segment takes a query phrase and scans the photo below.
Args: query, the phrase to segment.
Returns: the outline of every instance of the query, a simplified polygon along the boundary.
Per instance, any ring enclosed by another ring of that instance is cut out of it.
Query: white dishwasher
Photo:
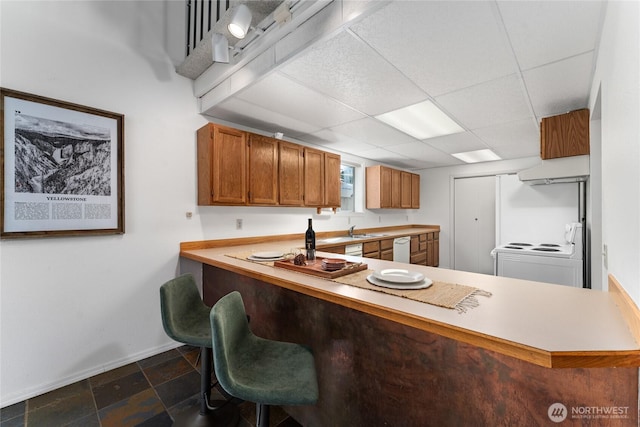
[[[400,237],[394,239],[393,252],[393,261],[395,262],[410,263],[410,244],[411,238],[407,236],[408,237]]]

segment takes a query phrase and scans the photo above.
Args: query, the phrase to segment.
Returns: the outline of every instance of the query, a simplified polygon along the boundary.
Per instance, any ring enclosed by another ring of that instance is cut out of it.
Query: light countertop
[[[195,241],[182,245],[180,256],[228,270],[371,314],[544,366],[559,367],[640,366],[640,347],[610,293],[598,291],[417,265],[401,264],[389,261],[337,255],[351,261],[365,261],[370,269],[403,268],[420,272],[432,280],[473,286],[492,293],[491,297],[477,296],[480,305],[463,313],[391,295],[342,284],[329,280],[254,262],[230,257],[226,254],[273,250],[286,252],[303,246],[303,239],[242,243],[242,239],[235,239],[227,246],[222,242],[215,245],[203,244],[199,250]],[[335,256],[328,253],[318,252],[318,256]]]

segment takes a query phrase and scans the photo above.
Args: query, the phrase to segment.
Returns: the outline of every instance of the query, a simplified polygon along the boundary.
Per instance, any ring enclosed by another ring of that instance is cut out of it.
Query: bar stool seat
[[[211,348],[212,344],[211,331],[209,320],[210,309],[202,300],[193,276],[186,274],[170,280],[160,287],[160,302],[163,327],[168,336],[177,341],[190,345],[200,347],[201,372],[201,383],[199,396],[200,407],[179,414],[174,420],[174,426],[236,426],[239,420],[239,412],[237,406],[228,401],[218,400],[210,402],[211,380]]]
[[[211,310],[210,317],[212,334],[214,366],[217,379],[224,390],[230,395],[246,401],[256,402],[257,418],[256,425],[260,427],[268,427],[269,405],[314,405],[318,399],[318,388],[313,354],[308,347],[298,344],[264,339],[256,336],[250,331],[242,298],[239,292],[234,291],[220,299]]]

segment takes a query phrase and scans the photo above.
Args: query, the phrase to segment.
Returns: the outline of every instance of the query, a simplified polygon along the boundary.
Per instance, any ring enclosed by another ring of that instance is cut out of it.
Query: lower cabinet
[[[380,241],[380,259],[384,260],[393,261],[393,239],[386,239]]]
[[[410,260],[411,264],[417,264],[437,267],[439,264],[439,232],[430,232],[411,237],[410,250]]]
[[[363,245],[363,256],[369,258],[381,259],[380,258],[380,241],[373,241],[369,242],[364,242]]]
[[[346,249],[344,245],[338,245],[340,246],[324,247],[318,249],[319,251],[332,253],[339,254],[345,254],[345,249]]]

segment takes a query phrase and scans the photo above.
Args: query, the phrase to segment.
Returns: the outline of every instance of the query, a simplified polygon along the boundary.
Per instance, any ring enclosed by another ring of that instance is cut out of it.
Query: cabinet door
[[[391,169],[391,208],[401,208],[402,186],[402,182],[401,175],[403,173],[399,170]]]
[[[411,209],[420,209],[420,175],[416,174],[411,174]]]
[[[411,201],[412,191],[411,186],[412,182],[411,173],[402,171],[401,174],[401,191],[400,208],[406,209],[411,208]]]
[[[248,162],[249,190],[248,199],[250,204],[265,205],[275,205],[278,201],[278,140],[274,138],[253,134],[249,134],[248,149]]]
[[[246,204],[247,188],[246,153],[246,133],[238,130],[212,124],[208,124],[197,132],[198,158],[198,205],[222,204],[241,205]]]
[[[392,169],[384,166],[380,168],[380,208],[392,208]]]
[[[542,119],[540,130],[541,134],[541,159],[547,159],[580,155],[586,155],[590,153],[589,138],[589,109],[582,109],[559,115]]]
[[[324,205],[324,154],[322,151],[309,148],[304,148],[304,174],[305,178],[304,187],[305,188],[304,201],[304,206],[312,206],[319,207]]]
[[[304,148],[299,145],[290,143],[280,140],[279,149],[279,205],[299,206],[303,206],[304,184]]]
[[[329,153],[324,153],[324,166],[325,170],[324,177],[325,175],[324,184],[324,206],[329,207],[340,207],[341,203],[341,186],[340,171],[341,159],[340,155]]]

